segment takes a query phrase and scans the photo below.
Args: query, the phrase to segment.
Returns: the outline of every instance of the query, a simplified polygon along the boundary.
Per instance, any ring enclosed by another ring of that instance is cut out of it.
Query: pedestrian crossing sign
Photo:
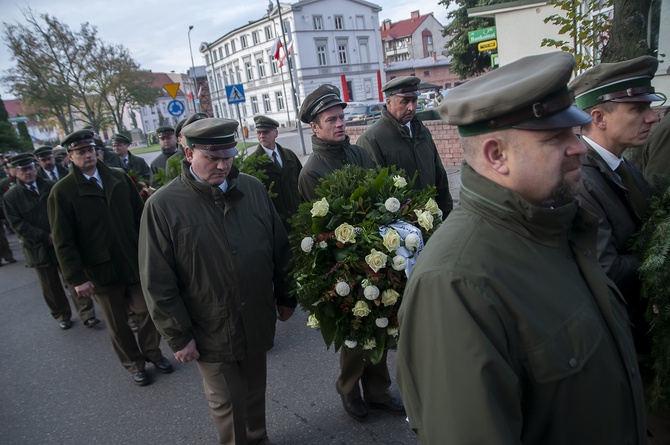
[[[237,84],[233,85],[227,86],[225,88],[226,90],[227,100],[229,104],[234,104],[244,102],[246,101],[245,98],[243,86],[242,84]]]

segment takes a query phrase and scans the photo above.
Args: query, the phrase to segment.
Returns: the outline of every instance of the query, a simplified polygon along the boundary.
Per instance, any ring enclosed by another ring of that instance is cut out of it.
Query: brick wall
[[[463,152],[461,148],[460,141],[458,134],[457,127],[449,125],[440,120],[432,120],[430,121],[424,121],[424,123],[431,133],[437,147],[440,156],[445,167],[454,166],[460,166],[463,159]],[[347,126],[347,134],[349,135],[351,142],[355,144],[358,137],[369,127],[365,126]]]

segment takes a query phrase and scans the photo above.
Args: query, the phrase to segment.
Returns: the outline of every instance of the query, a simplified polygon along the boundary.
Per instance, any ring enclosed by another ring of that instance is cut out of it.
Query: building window
[[[215,116],[216,118],[220,118],[219,114],[219,110],[218,105],[215,104],[214,106]]]
[[[348,55],[347,44],[345,43],[339,42],[338,45],[338,59],[340,64],[347,64],[348,62]]]
[[[260,42],[260,33],[259,31],[256,31],[252,32],[252,40],[254,45],[259,44]]]
[[[249,81],[253,80],[253,70],[252,65],[250,61],[246,61],[248,62],[245,62],[245,69],[247,77],[248,82]]]
[[[265,34],[266,40],[271,40],[273,37],[272,29],[271,26],[266,26],[265,29]]]
[[[156,108],[153,106],[151,106],[151,114],[156,114]]]
[[[266,113],[271,111],[271,105],[270,98],[269,94],[263,94],[263,98],[264,112],[266,112]]]
[[[356,18],[357,29],[365,29],[365,20],[363,15],[357,15]]]
[[[283,110],[285,109],[285,105],[284,101],[283,92],[281,91],[275,93],[276,97],[276,100],[277,110]]]
[[[370,57],[369,58],[368,39],[366,38],[361,38],[358,40],[360,64],[361,63],[369,63]]]
[[[271,64],[271,69],[272,75],[275,75],[279,73],[279,69],[278,62],[277,60],[271,57],[270,56]]]
[[[429,76],[430,74],[428,73],[431,73],[427,70],[423,72],[424,76]]]
[[[322,30],[323,28],[323,17],[320,15],[315,15],[314,17],[313,15],[313,20],[314,30]]]
[[[241,71],[239,67],[239,65],[235,64],[235,69],[237,81],[238,84],[242,83],[241,76]]]
[[[258,73],[259,78],[262,78],[266,76],[265,67],[264,61],[262,59],[258,59],[256,60]]]
[[[226,56],[229,56],[230,54],[230,45],[227,43],[224,45],[225,51]]]
[[[327,43],[324,41],[320,42],[317,42],[316,48],[317,52],[317,57],[318,65],[321,66],[326,66],[327,64]]]
[[[341,30],[344,29],[344,17],[341,15],[336,15],[335,17],[334,15],[335,25],[335,29]]]
[[[246,35],[244,35],[240,37],[241,47],[243,49],[248,47],[248,39]]]
[[[256,96],[252,96],[251,99],[252,114],[254,114],[255,115],[259,113],[258,104],[258,99]]]
[[[223,59],[223,48],[219,47],[219,59]]]
[[[210,63],[210,59],[209,54],[206,54],[205,57],[206,61],[206,65],[209,65]]]
[[[233,40],[230,42],[231,46],[232,53],[235,53],[236,51],[236,44],[235,40]]]
[[[218,61],[218,53],[216,50],[213,54],[214,58],[214,62]]]
[[[283,29],[285,33],[287,36],[291,34],[291,25],[289,21],[287,20],[283,20]]]

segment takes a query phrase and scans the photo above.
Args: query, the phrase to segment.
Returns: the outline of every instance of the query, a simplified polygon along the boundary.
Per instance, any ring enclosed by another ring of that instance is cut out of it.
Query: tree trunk
[[[614,0],[614,15],[609,40],[603,50],[602,55],[602,62],[617,62],[630,59],[644,55],[651,55],[648,39],[648,17],[651,4],[651,0]]]

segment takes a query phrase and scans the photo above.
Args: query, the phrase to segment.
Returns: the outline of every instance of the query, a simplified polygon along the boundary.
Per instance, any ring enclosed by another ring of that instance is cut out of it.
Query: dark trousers
[[[148,313],[148,311],[139,282],[134,284],[117,288],[107,292],[96,292],[97,300],[105,318],[114,349],[122,364],[129,372],[134,373],[144,370],[146,360],[156,362],[163,357],[159,347],[160,336]],[[129,307],[136,315],[139,328],[137,341],[128,323],[127,311]]]
[[[72,314],[71,309],[61,282],[59,275],[59,268],[55,265],[40,267],[36,267],[35,271],[41,286],[44,299],[50,311],[53,318],[60,322],[70,320]],[[65,284],[66,288],[72,300],[82,322],[95,317],[93,301],[90,297],[79,297]]]
[[[7,240],[4,226],[0,223],[0,257],[6,260],[13,259],[13,254],[9,246],[8,240]]]
[[[337,386],[346,399],[351,400],[355,400],[361,397],[361,385],[363,390],[364,400],[370,403],[387,403],[392,397],[388,390],[391,384],[391,381],[387,365],[387,351],[385,351],[379,363],[374,364],[367,360],[364,360],[363,350],[359,347],[351,349],[343,345],[340,351],[340,375],[337,382]]]
[[[267,436],[265,412],[265,397],[267,372],[266,365],[266,353],[244,360],[214,363],[196,362],[202,376],[205,393],[218,436],[220,444],[231,445],[258,445],[269,443]]]

